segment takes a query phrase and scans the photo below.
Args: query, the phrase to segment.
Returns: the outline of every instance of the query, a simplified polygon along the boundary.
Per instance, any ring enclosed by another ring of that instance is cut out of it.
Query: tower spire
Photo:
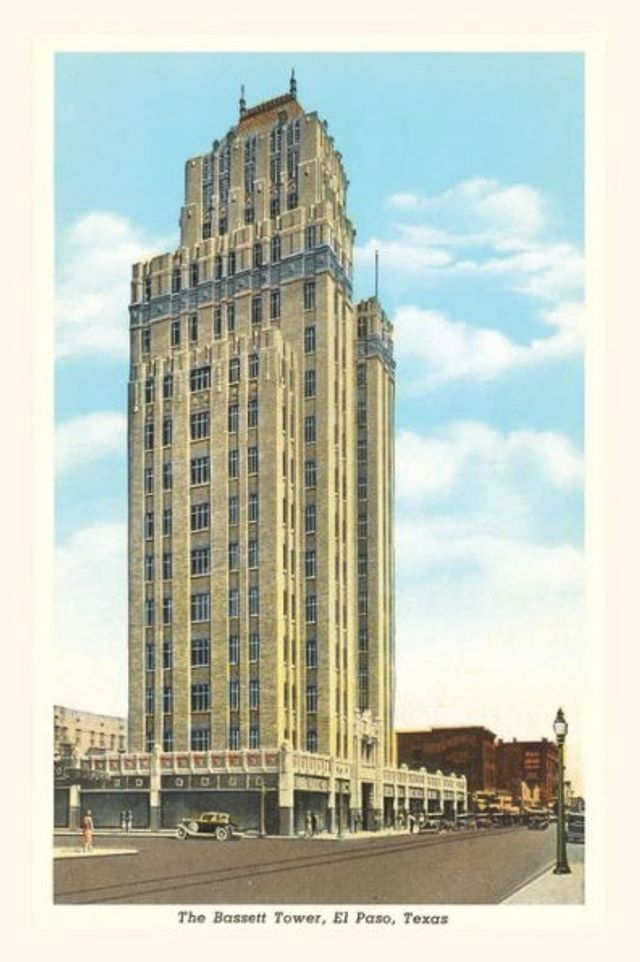
[[[295,76],[295,71],[293,67],[291,71],[290,82],[290,92],[291,96],[295,97],[297,93],[297,84]]]
[[[245,88],[244,84],[241,84],[241,89],[239,103],[239,114],[240,118],[244,117],[246,111]]]

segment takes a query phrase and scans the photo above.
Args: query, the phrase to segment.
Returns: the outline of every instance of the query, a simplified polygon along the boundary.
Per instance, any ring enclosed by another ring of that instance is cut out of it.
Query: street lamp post
[[[264,838],[266,834],[265,821],[265,804],[266,786],[263,778],[261,786],[260,807],[260,826],[259,837]]]
[[[342,784],[340,780],[338,780],[338,809],[337,816],[338,814],[337,835],[338,839],[343,837],[342,816]]]
[[[557,831],[556,864],[552,874],[570,874],[571,870],[567,861],[565,817],[564,782],[564,743],[568,730],[568,726],[561,708],[559,707],[553,726],[558,748],[558,765],[557,780],[558,784],[557,795],[558,799],[557,810]]]

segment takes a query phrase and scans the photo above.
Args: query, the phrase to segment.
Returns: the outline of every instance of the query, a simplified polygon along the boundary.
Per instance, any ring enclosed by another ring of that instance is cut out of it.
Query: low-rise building
[[[544,738],[538,741],[519,741],[514,739],[510,742],[498,741],[496,748],[497,778],[499,786],[513,795],[524,806],[547,806],[555,801],[557,794],[557,781],[558,757],[556,744]]]
[[[108,752],[124,752],[127,748],[127,718],[100,714],[63,706],[54,705],[54,758],[68,757],[74,754],[81,756],[106,754]]]
[[[405,764],[412,769],[426,768],[430,771],[454,772],[466,776],[469,793],[496,789],[496,735],[485,727],[479,726],[441,727],[416,730],[401,730],[396,732],[398,764]]]

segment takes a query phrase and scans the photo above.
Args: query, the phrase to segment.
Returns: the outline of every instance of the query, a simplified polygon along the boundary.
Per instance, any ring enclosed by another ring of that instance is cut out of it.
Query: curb
[[[555,863],[555,858],[542,868],[532,875],[510,892],[496,904],[501,904],[503,903],[532,884],[545,875],[552,869]]]

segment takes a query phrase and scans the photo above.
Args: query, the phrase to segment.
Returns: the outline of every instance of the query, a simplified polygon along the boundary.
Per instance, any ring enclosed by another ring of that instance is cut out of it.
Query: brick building
[[[518,741],[514,738],[511,742],[498,741],[496,748],[497,778],[500,788],[510,792],[525,804],[530,803],[546,805],[557,797],[557,771],[558,757],[556,743],[543,738],[539,741]]]
[[[127,748],[127,719],[123,717],[98,714],[62,706],[54,705],[54,754],[55,758],[68,757],[75,753],[81,755],[95,755],[110,752],[124,752]]]
[[[453,772],[467,777],[468,792],[494,790],[497,786],[496,753],[496,735],[482,726],[442,727],[419,730],[396,731],[398,764],[405,764],[414,769],[425,767],[431,771]]]

